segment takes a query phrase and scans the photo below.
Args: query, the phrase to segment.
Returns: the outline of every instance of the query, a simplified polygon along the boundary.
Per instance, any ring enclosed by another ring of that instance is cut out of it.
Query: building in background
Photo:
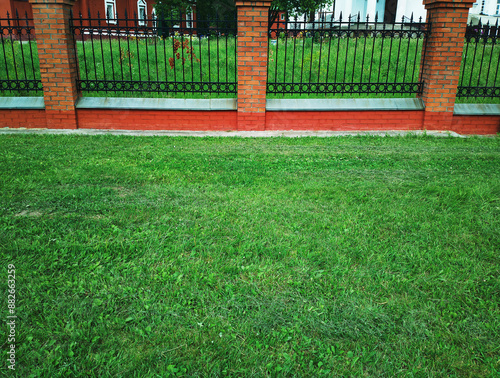
[[[500,17],[500,0],[477,0],[471,9],[469,14],[478,15],[491,16],[496,17]]]
[[[137,18],[141,20],[151,19],[154,14],[154,8],[155,0],[76,0],[72,10],[76,18],[81,11],[83,17],[88,17],[89,9],[93,18],[97,17],[99,12],[100,17],[109,19],[109,24],[116,24],[116,17],[123,19],[126,11],[128,18]],[[11,17],[16,15],[16,10],[21,18],[24,18],[27,12],[29,19],[33,18],[31,5],[28,0],[0,0],[0,18],[6,18],[7,12]]]
[[[427,14],[422,2],[417,0],[337,0],[334,9],[334,18],[339,19],[342,12],[343,19],[350,16],[356,20],[358,15],[361,20],[366,20],[367,15],[373,21],[376,14],[378,17],[378,21],[388,23],[401,22],[402,18],[409,19],[413,13],[414,20],[418,20],[421,16],[424,21]]]

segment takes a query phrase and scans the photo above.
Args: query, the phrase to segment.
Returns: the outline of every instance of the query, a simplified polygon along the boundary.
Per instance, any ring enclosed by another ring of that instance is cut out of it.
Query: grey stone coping
[[[500,115],[500,104],[455,104],[454,111],[454,115],[479,115],[477,116],[486,115]]]
[[[42,97],[0,97],[0,109],[45,109],[44,98]]]
[[[396,99],[269,99],[266,103],[266,110],[271,111],[358,111],[389,110],[424,110],[424,105],[421,99],[411,98],[398,98]]]
[[[76,105],[76,109],[103,109],[156,110],[203,110],[207,111],[236,110],[236,98],[222,99],[176,99],[154,98],[124,98],[102,97],[81,97]]]

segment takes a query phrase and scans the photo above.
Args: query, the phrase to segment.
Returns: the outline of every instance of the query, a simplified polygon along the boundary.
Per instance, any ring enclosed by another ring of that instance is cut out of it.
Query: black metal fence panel
[[[71,19],[71,27],[75,38],[76,52],[80,70],[79,88],[85,94],[94,93],[98,95],[119,94],[156,93],[166,96],[180,94],[187,98],[190,94],[203,94],[234,95],[237,91],[236,40],[236,19],[223,19],[215,17],[205,20],[192,20],[180,11],[161,17],[129,18],[126,13],[113,19],[88,16],[84,18],[81,14]]]
[[[269,31],[269,50],[268,93],[286,95],[351,95],[355,94],[360,96],[381,94],[388,95],[414,95],[422,92],[423,84],[420,80],[420,68],[425,45],[424,40],[428,33],[428,25],[421,20],[416,21],[411,18],[403,18],[400,23],[386,24],[378,21],[378,16],[372,22],[368,16],[364,21],[359,16],[349,17],[347,21],[333,19],[332,14],[323,14],[317,20],[301,21],[294,19],[273,24]]]
[[[481,98],[500,99],[500,30],[498,20],[495,25],[486,24],[468,25],[466,30],[464,52],[463,54],[457,96],[464,99],[469,98],[476,99]]]
[[[38,57],[38,52],[35,40],[35,32],[32,19],[29,19],[27,13],[24,17],[20,17],[16,10],[15,16],[11,17],[8,12],[6,18],[0,18],[0,96],[9,96],[42,95],[42,87]]]

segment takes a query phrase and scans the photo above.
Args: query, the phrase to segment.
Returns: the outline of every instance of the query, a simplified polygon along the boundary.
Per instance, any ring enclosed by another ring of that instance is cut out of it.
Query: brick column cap
[[[435,8],[471,8],[476,1],[477,0],[423,0],[423,3],[426,9]]]
[[[265,7],[269,8],[271,6],[272,0],[251,1],[249,1],[251,0],[236,0],[236,7],[245,7],[243,6],[250,7]]]
[[[77,1],[75,0],[29,0],[29,3],[34,4],[64,4],[73,6],[72,5]]]

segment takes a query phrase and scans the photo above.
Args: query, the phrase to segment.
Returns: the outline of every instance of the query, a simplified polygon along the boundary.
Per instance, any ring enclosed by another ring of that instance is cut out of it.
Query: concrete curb
[[[412,135],[418,136],[451,137],[466,138],[467,136],[447,131],[292,131],[230,131],[226,132],[222,131],[178,131],[172,130],[156,131],[116,130],[84,129],[69,130],[53,129],[1,128],[0,135],[15,134],[39,134],[62,135],[85,135],[89,136],[98,135],[113,135],[136,136],[141,136],[145,137],[149,136],[184,137],[231,137],[254,138],[285,137],[289,138],[306,137],[335,137],[358,136],[369,136],[392,137]]]

